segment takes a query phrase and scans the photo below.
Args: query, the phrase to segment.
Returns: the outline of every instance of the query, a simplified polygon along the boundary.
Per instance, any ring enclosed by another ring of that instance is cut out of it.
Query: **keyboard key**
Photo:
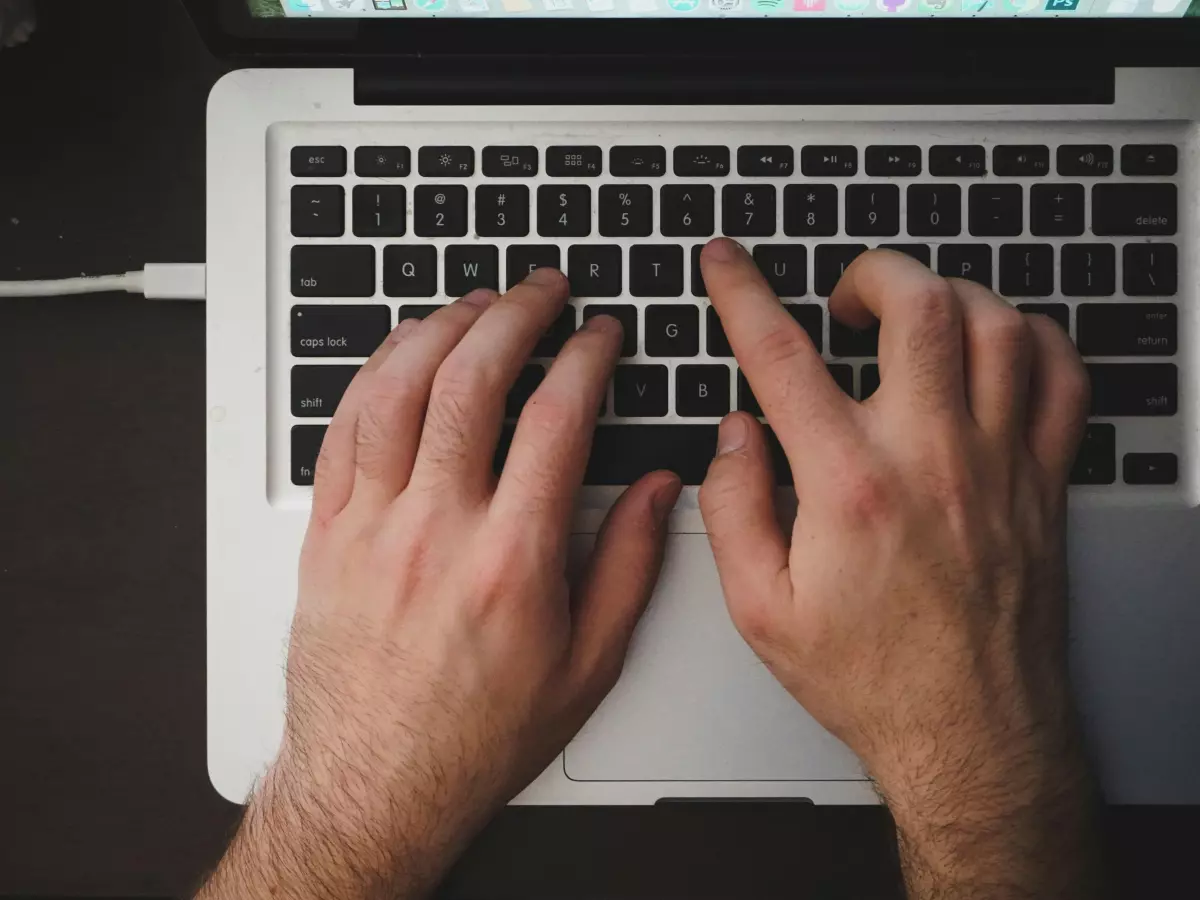
[[[877,357],[878,351],[879,324],[863,329],[854,329],[844,325],[831,316],[830,321],[830,354],[837,357]]]
[[[823,308],[815,303],[808,303],[804,304],[784,304],[784,308],[805,331],[818,353],[823,352]]]
[[[846,234],[853,236],[893,236],[900,233],[900,194],[898,186],[887,184],[853,184],[846,187]]]
[[[505,408],[505,418],[519,418],[525,406],[544,380],[546,372],[544,365],[531,364],[523,367],[506,397]]]
[[[292,355],[298,357],[367,357],[382,343],[389,333],[391,313],[386,305],[297,305],[292,308],[291,317],[290,339]]]
[[[419,185],[414,188],[414,204],[413,227],[415,235],[423,237],[461,237],[467,235],[468,225],[467,209],[468,199],[467,187],[461,185]]]
[[[918,261],[927,267],[931,267],[931,250],[928,244],[880,244],[878,249],[883,249],[890,250],[904,254]]]
[[[708,306],[706,312],[706,351],[709,356],[720,358],[732,357],[733,353],[722,324],[715,308]]]
[[[728,147],[713,145],[702,146],[678,146],[673,151],[673,167],[675,175],[684,177],[725,176],[730,172],[730,153]]]
[[[752,391],[743,372],[739,370],[737,374],[737,394],[738,410],[747,412],[757,417],[764,416],[762,408]]]
[[[1092,363],[1087,365],[1092,385],[1091,416],[1172,416],[1177,411],[1177,368],[1174,364]]]
[[[1177,190],[1175,184],[1151,184],[1130,183],[1126,184],[1096,184],[1092,190],[1092,231],[1098,235],[1174,235],[1177,228]]]
[[[291,149],[290,157],[291,175],[298,177],[339,177],[346,175],[347,165],[346,149],[340,146],[298,146]]]
[[[652,305],[647,307],[645,313],[645,354],[652,357],[693,357],[699,354],[699,324],[698,307],[690,305]]]
[[[776,232],[776,190],[774,185],[760,184],[756,185],[725,185],[722,191],[722,233],[728,236],[773,236]]]
[[[291,368],[291,412],[294,417],[331,417],[359,367],[352,365],[326,365],[316,366],[298,365]]]
[[[529,220],[530,208],[528,187],[524,185],[498,185],[489,184],[478,186],[475,190],[475,234],[484,237],[526,237],[530,229]]]
[[[738,174],[747,177],[787,177],[794,173],[794,152],[792,146],[778,145],[753,145],[739,147],[737,155]]]
[[[838,190],[835,185],[823,184],[794,185],[784,187],[784,233],[789,236],[835,236],[839,229]]]
[[[1087,176],[1102,177],[1110,175],[1113,170],[1113,147],[1106,145],[1063,145],[1058,148],[1056,156],[1058,174],[1066,176]]]
[[[881,383],[879,368],[877,364],[863,365],[860,371],[860,385],[859,400],[867,400],[877,391]]]
[[[970,186],[968,198],[968,229],[972,236],[1019,236],[1023,230],[1023,188],[1018,184],[986,184]]]
[[[561,237],[587,237],[591,232],[591,188],[586,185],[540,185],[537,192],[537,231],[540,236]]]
[[[682,417],[721,417],[730,411],[730,369],[724,365],[681,365],[676,368],[676,413]]]
[[[317,459],[327,426],[323,425],[295,425],[291,431],[291,479],[293,484],[300,486],[309,486],[313,484]]]
[[[668,414],[668,367],[660,364],[645,365],[617,365],[614,375],[614,414],[621,417],[660,417]]]
[[[931,147],[929,151],[929,170],[931,175],[942,177],[982,176],[987,173],[986,152],[982,146],[974,145],[941,145]]]
[[[1085,231],[1084,190],[1082,184],[1039,184],[1032,186],[1030,200],[1030,229],[1032,234],[1039,236],[1081,236]]]
[[[627,485],[656,469],[668,469],[678,474],[685,485],[697,485],[702,483],[716,451],[716,425],[658,424],[632,425],[605,424],[597,426],[593,438],[591,454],[583,483],[590,485]]]
[[[1135,485],[1174,485],[1178,480],[1178,461],[1175,453],[1127,453],[1123,459],[1123,478],[1125,483]]]
[[[753,248],[753,257],[758,267],[778,297],[803,297],[807,292],[807,250],[803,244],[759,244]]]
[[[955,184],[923,184],[909,186],[907,190],[907,230],[911,236],[958,236],[961,232],[962,198],[960,186]]]
[[[1041,176],[1049,173],[1050,165],[1050,152],[1048,147],[1043,145],[998,145],[993,150],[993,174],[997,176]]]
[[[1178,278],[1177,267],[1177,249],[1175,244],[1157,243],[1133,243],[1123,246],[1123,281],[1124,293],[1130,296],[1173,296],[1177,291]]]
[[[1070,315],[1069,307],[1062,303],[1021,303],[1016,307],[1023,313],[1044,315],[1052,319],[1060,325],[1064,332],[1070,333],[1069,321]]]
[[[623,287],[622,266],[622,247],[614,245],[589,245],[572,245],[568,251],[568,276],[570,283],[571,295],[577,297],[614,297],[621,295]]]
[[[672,237],[678,236],[711,237],[715,229],[715,192],[712,185],[665,185],[660,190],[660,230],[662,235]]]
[[[599,232],[602,236],[615,237],[647,237],[653,233],[653,191],[649,185],[614,185],[603,185],[599,189]]]
[[[404,146],[360,146],[355,149],[355,174],[362,177],[406,177],[411,173],[411,156],[409,148]]]
[[[1076,485],[1105,485],[1114,483],[1116,478],[1115,443],[1115,426],[1107,423],[1088,424],[1070,474],[1070,483]]]
[[[398,307],[397,323],[409,319],[423,320],[427,318],[439,309],[443,308],[443,304],[404,304]]]
[[[703,276],[700,264],[700,257],[704,246],[698,244],[692,246],[691,253],[692,287],[691,292],[694,297],[708,297],[707,289],[703,279]]]
[[[291,233],[298,237],[340,237],[344,234],[345,200],[344,188],[339,185],[299,185],[291,187]]]
[[[1009,297],[1048,296],[1054,292],[1054,250],[1050,244],[1008,244],[1001,246],[999,253],[999,294]]]
[[[832,363],[827,365],[827,369],[830,375],[842,391],[849,396],[853,396],[854,371],[852,366],[847,364]]]
[[[583,308],[583,318],[585,322],[596,315],[608,315],[620,321],[623,329],[623,340],[621,352],[622,357],[631,357],[637,355],[638,337],[638,314],[637,307],[631,304],[592,304]]]
[[[630,248],[630,292],[633,296],[646,297],[681,297],[684,290],[683,252],[680,245],[656,244],[652,245],[635,245]]]
[[[920,175],[922,171],[922,152],[920,147],[913,145],[903,146],[867,146],[865,154],[865,171],[868,176],[895,177],[912,177]]]
[[[860,255],[868,249],[864,244],[821,244],[814,249],[814,291],[818,296],[827,297],[831,295],[846,268]]]
[[[482,172],[485,177],[535,177],[538,173],[538,151],[536,147],[528,146],[484,146],[482,153]]]
[[[291,250],[291,292],[295,297],[372,297],[376,290],[375,263],[375,248],[369,245],[332,244],[328,245],[308,244],[293,246]]]
[[[475,166],[474,148],[467,146],[429,146],[418,149],[418,173],[424,177],[462,177],[474,175]]]
[[[577,326],[576,308],[568,304],[536,345],[532,355],[539,358],[555,358],[569,338],[575,333]]]
[[[1115,248],[1110,244],[1064,244],[1061,251],[1061,291],[1066,296],[1112,296],[1115,292]]]
[[[612,175],[622,177],[659,177],[666,173],[666,152],[662,146],[613,146],[609,152],[609,168]]]
[[[804,146],[801,152],[801,171],[807,177],[844,177],[856,175],[858,167],[858,152],[855,146]]]
[[[1079,352],[1085,356],[1173,356],[1177,351],[1177,311],[1174,303],[1083,303],[1076,310],[1076,342]]]
[[[1121,170],[1123,174],[1131,176],[1168,176],[1176,174],[1178,163],[1178,151],[1175,145],[1124,145],[1121,150]]]
[[[405,186],[399,185],[372,186],[360,184],[354,187],[352,196],[353,206],[353,230],[355,235],[361,237],[384,237],[403,236],[406,232],[407,202]]]
[[[985,244],[941,244],[938,249],[937,272],[944,277],[955,277],[974,281],[990,289],[993,287],[992,263],[992,248]]]
[[[445,292],[448,296],[455,297],[463,296],[472,290],[480,287],[499,290],[499,253],[495,246],[480,244],[449,245],[444,250],[445,278]]]
[[[383,293],[389,297],[433,297],[437,292],[437,249],[431,245],[389,245],[383,249]]]
[[[595,177],[602,174],[602,149],[598,146],[552,146],[546,149],[546,174],[552,177]]]
[[[561,269],[561,259],[560,248],[556,245],[509,245],[506,251],[506,289],[510,289],[525,279],[530,273],[539,268],[548,268]]]

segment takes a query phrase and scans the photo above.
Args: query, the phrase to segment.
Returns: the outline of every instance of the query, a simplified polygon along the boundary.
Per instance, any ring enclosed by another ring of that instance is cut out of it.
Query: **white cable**
[[[165,264],[147,264],[143,270],[114,275],[80,277],[55,280],[0,282],[0,297],[46,297],[120,291],[142,295],[151,300],[204,300],[206,273],[204,264],[169,263]]]

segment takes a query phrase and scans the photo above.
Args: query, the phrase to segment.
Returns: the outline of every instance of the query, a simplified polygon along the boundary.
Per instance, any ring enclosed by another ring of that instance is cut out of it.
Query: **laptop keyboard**
[[[622,356],[598,427],[587,484],[623,485],[655,467],[672,468],[690,485],[702,481],[715,448],[716,422],[734,408],[762,415],[707,298],[697,259],[704,243],[718,234],[743,242],[789,311],[828,360],[830,374],[848,395],[865,400],[878,386],[877,329],[856,332],[831,319],[824,302],[851,261],[870,247],[887,247],[909,255],[943,275],[967,278],[989,287],[1027,311],[1048,314],[1069,330],[1087,364],[1093,383],[1092,418],[1071,481],[1089,485],[1164,485],[1177,480],[1179,435],[1149,422],[1176,415],[1178,407],[1178,148],[1171,143],[831,143],[827,144],[669,143],[502,145],[502,144],[291,143],[287,185],[288,356],[291,484],[309,485],[324,428],[358,366],[400,319],[422,317],[477,286],[505,290],[540,265],[561,268],[571,282],[572,302],[542,339],[509,397],[501,458],[515,419],[568,337],[590,315],[613,314],[626,328]],[[791,476],[777,451],[780,480]]]

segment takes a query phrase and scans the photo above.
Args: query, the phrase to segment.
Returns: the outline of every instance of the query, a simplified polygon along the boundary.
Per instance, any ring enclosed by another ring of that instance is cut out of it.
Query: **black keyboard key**
[[[345,176],[347,169],[347,158],[345,148],[340,146],[299,146],[291,148],[290,159],[291,175],[298,177],[336,177]]]
[[[776,232],[776,190],[774,185],[759,184],[755,185],[725,185],[722,191],[722,233],[729,236],[773,236]]]
[[[510,289],[522,281],[531,273],[539,268],[548,268],[561,269],[561,251],[557,245],[509,245],[506,251],[506,289]]]
[[[931,147],[929,151],[929,170],[931,175],[942,177],[960,177],[981,176],[987,173],[986,152],[982,146],[974,145],[940,145]]]
[[[599,232],[603,237],[647,237],[653,233],[653,191],[649,185],[613,185],[600,186],[598,220]]]
[[[355,149],[355,174],[362,177],[407,177],[411,170],[411,156],[409,148],[405,146],[360,146]]]
[[[572,245],[568,251],[568,264],[567,273],[570,284],[571,295],[577,297],[618,297],[623,291],[622,258],[622,247],[615,245],[585,245]]]
[[[637,355],[638,337],[638,314],[637,307],[631,304],[592,304],[583,308],[583,318],[585,322],[596,315],[607,315],[616,319],[621,323],[623,330],[623,340],[621,352],[622,357],[631,357]]]
[[[999,254],[999,294],[1009,297],[1048,296],[1054,292],[1054,250],[1050,244],[1006,244],[1001,246]]]
[[[711,237],[715,229],[715,192],[712,185],[665,185],[660,190],[660,230],[662,235],[672,237],[678,236]]]
[[[681,365],[676,368],[676,413],[682,417],[721,417],[730,411],[730,369],[724,365]]]
[[[715,308],[709,306],[706,311],[706,351],[709,356],[720,358],[733,357],[733,352],[722,324]]]
[[[630,292],[633,296],[646,297],[680,297],[684,291],[683,251],[681,245],[661,244],[635,245],[630,248]]]
[[[291,316],[290,340],[292,355],[298,357],[369,357],[389,334],[391,313],[386,305],[298,305],[292,307]]]
[[[482,153],[482,172],[485,177],[535,177],[538,173],[538,149],[532,146],[484,146]]]
[[[708,176],[719,177],[727,175],[730,170],[730,154],[728,146],[705,145],[703,146],[677,146],[673,152],[673,169],[675,175],[686,177],[703,177]]]
[[[1112,296],[1115,292],[1116,283],[1115,249],[1112,244],[1064,244],[1061,251],[1061,291],[1066,296]]]
[[[1175,145],[1124,145],[1121,150],[1121,170],[1123,174],[1131,176],[1170,176],[1176,174],[1178,165],[1178,151]]]
[[[499,289],[499,258],[498,249],[494,246],[480,244],[448,245],[444,252],[445,274],[445,293],[452,297],[462,296],[477,288]]]
[[[992,260],[992,248],[985,244],[943,244],[938,247],[937,272],[944,277],[952,277],[970,280],[992,289],[993,285]]]
[[[804,330],[818,353],[823,352],[823,308],[815,303],[809,304],[784,304],[784,308]]]
[[[962,195],[960,186],[953,184],[924,184],[909,186],[907,190],[907,230],[911,236],[958,236],[961,232],[962,220]]]
[[[1096,235],[1174,235],[1177,229],[1177,187],[1173,184],[1129,183],[1125,184],[1096,184],[1092,190],[1092,229]]]
[[[291,291],[295,297],[369,297],[374,295],[376,290],[375,263],[375,247],[368,245],[334,244],[329,245],[310,244],[293,246],[291,250]]]
[[[461,237],[466,235],[468,230],[468,199],[467,188],[462,185],[419,185],[414,188],[413,232],[419,237]]]
[[[739,147],[737,155],[738,174],[747,177],[786,177],[794,174],[794,152],[792,146],[778,145],[752,145]]]
[[[526,405],[541,384],[545,377],[546,371],[544,366],[536,364],[531,364],[523,367],[512,387],[506,397],[505,408],[505,418],[518,418]]]
[[[500,185],[489,184],[478,186],[475,190],[475,234],[484,237],[523,237],[529,234],[530,222],[529,188],[525,185]]]
[[[1055,321],[1066,333],[1070,333],[1069,321],[1070,317],[1070,311],[1068,305],[1061,303],[1021,303],[1016,307],[1023,313],[1044,315]]]
[[[1178,372],[1175,364],[1093,363],[1087,365],[1092,387],[1091,416],[1171,416],[1177,412],[1177,390]]]
[[[614,375],[614,415],[622,417],[661,417],[668,414],[668,367],[660,364],[643,365],[617,365]]]
[[[537,343],[532,355],[539,358],[551,358],[557,355],[570,337],[575,333],[577,326],[577,318],[575,306],[566,305],[559,316]]]
[[[707,297],[708,295],[706,286],[704,282],[700,261],[703,245],[697,245],[692,246],[691,253],[691,260],[692,282],[691,292],[694,297]]]
[[[699,354],[699,312],[697,306],[689,305],[652,305],[645,309],[645,354],[652,357],[693,357]]]
[[[474,148],[467,146],[429,146],[418,149],[418,173],[424,177],[462,177],[474,175],[475,166]]]
[[[537,192],[537,231],[539,235],[551,237],[587,237],[591,232],[591,188],[586,185],[540,185]]]
[[[858,167],[858,151],[855,146],[804,146],[801,152],[801,171],[807,177],[846,177],[856,175]]]
[[[383,249],[383,290],[386,297],[433,297],[437,292],[438,280],[436,247],[426,244],[416,245],[389,245]]]
[[[877,364],[869,364],[862,366],[860,372],[860,383],[859,400],[867,400],[877,391],[881,383],[879,368]]]
[[[1174,303],[1083,303],[1076,310],[1076,342],[1079,352],[1085,356],[1173,356],[1177,351],[1177,311]]]
[[[324,365],[318,366],[298,365],[291,368],[291,412],[294,417],[331,417],[359,367],[352,365]]]
[[[852,366],[848,364],[834,363],[827,365],[827,369],[830,375],[841,390],[849,396],[853,396],[854,390],[854,371]]]
[[[1088,424],[1070,474],[1070,483],[1074,485],[1104,485],[1113,484],[1116,478],[1115,425],[1105,423]]]
[[[838,187],[828,184],[795,184],[784,187],[784,233],[789,236],[835,236],[839,231]]]
[[[993,150],[993,174],[997,176],[1042,176],[1048,174],[1050,169],[1050,151],[1046,145],[998,145]]]
[[[1030,200],[1030,229],[1032,234],[1039,236],[1080,236],[1085,232],[1084,189],[1081,184],[1039,184],[1032,186]]]
[[[1125,483],[1133,485],[1174,485],[1178,478],[1178,459],[1175,453],[1127,453],[1123,459],[1123,478]]]
[[[1177,245],[1164,243],[1129,243],[1123,247],[1123,285],[1125,294],[1131,296],[1173,296],[1178,290]]]
[[[821,244],[816,247],[814,253],[814,290],[817,295],[823,297],[830,296],[847,267],[860,255],[868,249],[864,244]]]
[[[291,431],[291,480],[294,485],[309,486],[314,483],[316,462],[327,427],[323,425],[295,425]]]
[[[402,185],[373,186],[360,184],[354,187],[352,196],[353,210],[353,230],[355,235],[361,237],[386,237],[403,236],[406,232],[407,205],[406,190]]]
[[[841,323],[831,316],[830,321],[830,354],[837,357],[874,357],[878,355],[879,324],[863,329],[853,329]]]
[[[738,410],[747,412],[757,417],[764,415],[761,405],[753,393],[743,372],[739,370],[737,374],[737,396]]]
[[[602,174],[603,166],[602,159],[603,155],[600,146],[551,146],[546,149],[546,174],[552,177],[595,177]]]
[[[1083,176],[1104,177],[1112,174],[1113,168],[1113,147],[1106,145],[1062,145],[1057,150],[1056,157],[1058,174],[1065,176]]]
[[[803,244],[759,244],[753,248],[753,257],[758,267],[778,297],[803,297],[807,292],[807,250]]]
[[[404,304],[398,307],[397,324],[405,320],[412,319],[423,320],[427,318],[435,312],[444,306],[440,304]]]
[[[584,480],[587,485],[628,485],[651,471],[662,469],[674,471],[686,485],[702,484],[716,450],[716,425],[659,424],[629,425],[604,424],[597,427],[593,436],[592,449]]]
[[[901,146],[867,146],[865,154],[865,171],[868,176],[891,177],[915,177],[922,173],[922,152],[920,146],[910,145]]]
[[[291,233],[298,237],[341,237],[344,233],[345,205],[345,189],[339,185],[298,185],[291,188]]]
[[[1019,236],[1023,230],[1023,188],[1018,184],[984,184],[970,186],[968,197],[968,229],[972,236]]]
[[[931,267],[931,250],[929,244],[910,244],[890,243],[888,244],[880,244],[879,249],[890,250],[904,254],[919,262],[927,267]]]
[[[609,152],[609,166],[610,174],[621,177],[659,177],[666,173],[666,152],[662,146],[644,146],[613,146]]]
[[[893,236],[900,233],[900,192],[898,186],[889,184],[853,184],[846,187],[846,234],[853,236]]]

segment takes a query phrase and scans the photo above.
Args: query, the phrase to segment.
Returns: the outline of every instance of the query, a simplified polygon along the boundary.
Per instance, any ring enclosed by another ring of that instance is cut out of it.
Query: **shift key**
[[[1091,381],[1092,393],[1091,416],[1173,416],[1177,410],[1178,371],[1174,363],[1151,364],[1117,363],[1113,364],[1088,364],[1087,368]]]
[[[372,297],[376,291],[375,262],[375,248],[367,244],[303,244],[293,246],[291,252],[291,289],[294,297]]]
[[[389,308],[381,305],[333,306],[300,305],[292,307],[291,320],[291,355],[298,357],[330,357],[363,358],[370,356],[389,334],[391,314]]]
[[[1093,187],[1092,196],[1093,221],[1092,228],[1094,234],[1103,236],[1128,235],[1175,235],[1177,230],[1177,190],[1174,184],[1153,183],[1149,184],[1129,183],[1125,184],[1098,184]]]

